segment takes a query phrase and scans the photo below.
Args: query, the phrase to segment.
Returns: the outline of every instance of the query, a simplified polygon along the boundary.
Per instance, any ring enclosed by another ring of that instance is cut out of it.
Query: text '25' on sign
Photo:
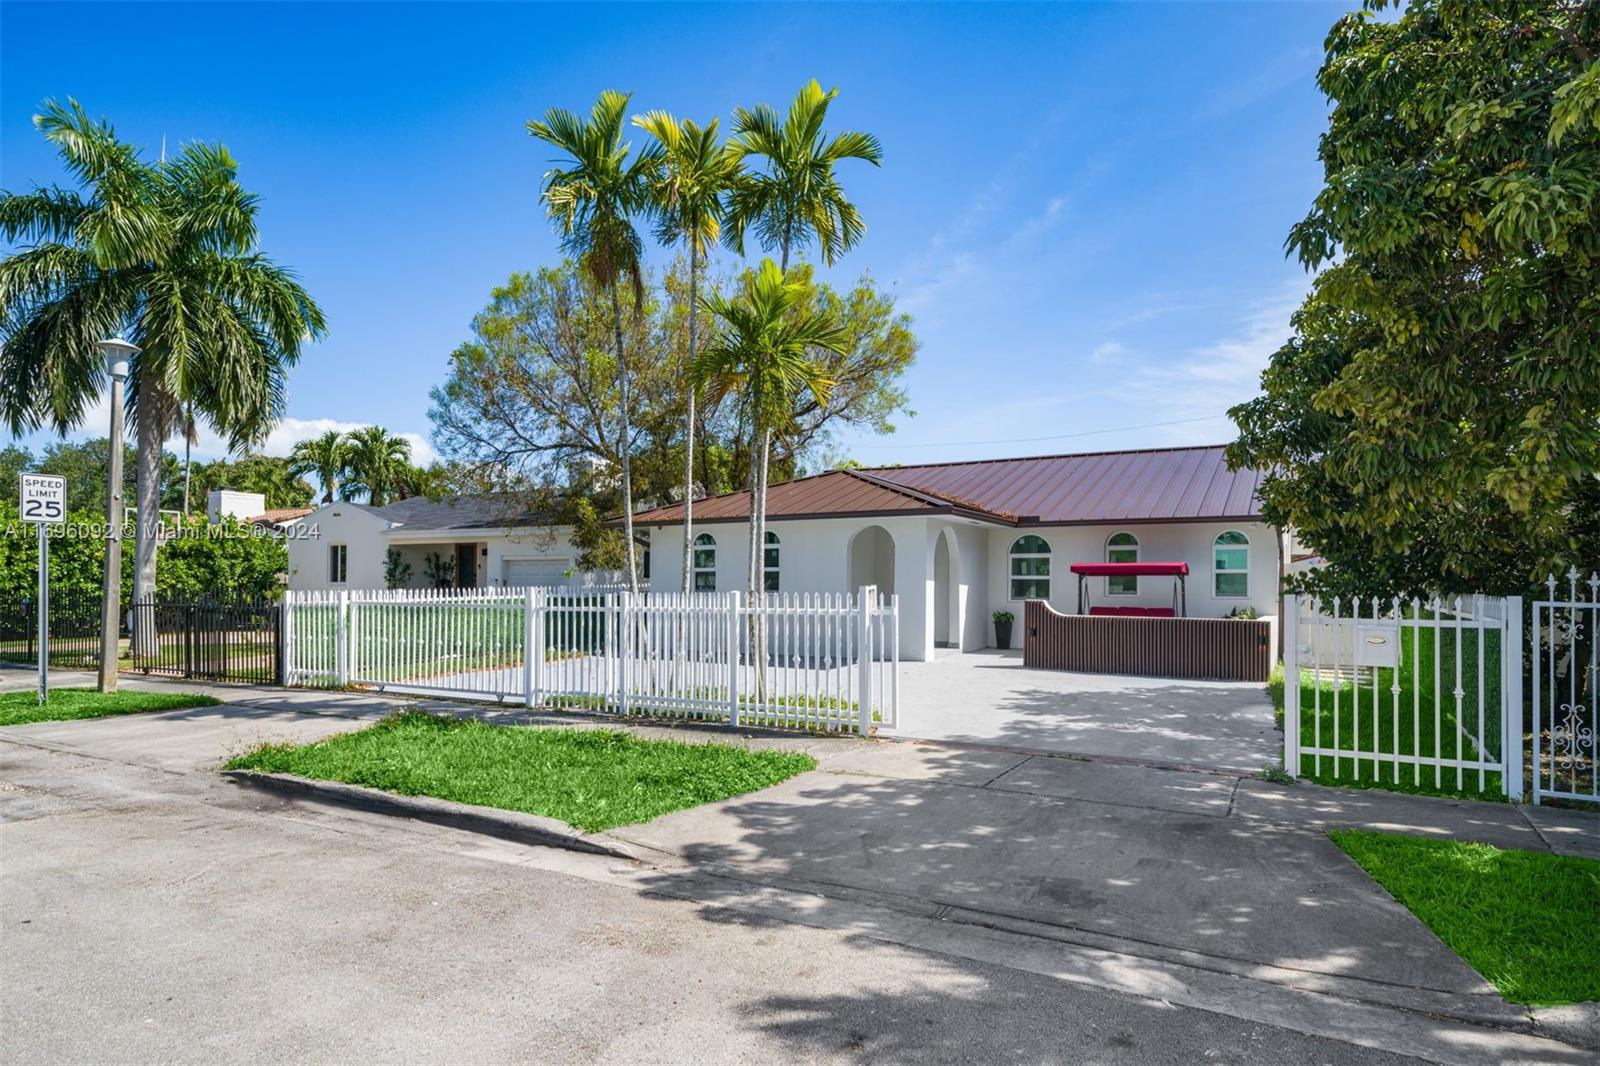
[[[29,473],[22,473],[20,477],[20,517],[25,523],[60,524],[66,520],[66,482],[64,477]]]

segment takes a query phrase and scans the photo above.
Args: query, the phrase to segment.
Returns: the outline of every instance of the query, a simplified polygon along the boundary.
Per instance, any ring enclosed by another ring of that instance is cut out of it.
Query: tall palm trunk
[[[610,284],[617,358],[621,429],[620,454],[623,503],[624,507],[624,532],[629,591],[638,592],[631,484],[631,434],[629,381],[623,336],[622,313],[616,278]]]
[[[694,487],[694,446],[696,430],[696,390],[691,383],[688,392],[684,478],[684,538],[682,588],[685,595],[692,592],[692,577],[693,533],[692,518]],[[690,271],[689,288],[688,363],[692,367],[697,351],[697,280],[698,262],[695,244],[692,239],[689,243]]]
[[[156,388],[147,388],[141,393],[137,432],[135,557],[133,597],[135,604],[150,599],[155,595],[160,515],[160,478],[162,447],[165,437],[164,398]],[[152,612],[135,612],[134,646],[142,655],[156,652],[157,639]]]

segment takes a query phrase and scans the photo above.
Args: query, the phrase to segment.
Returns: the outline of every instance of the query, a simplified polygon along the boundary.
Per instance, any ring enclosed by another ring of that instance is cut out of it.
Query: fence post
[[[858,599],[857,608],[858,731],[863,736],[869,735],[872,727],[872,631],[871,626],[873,601],[876,597],[876,587],[872,585],[861,586],[857,594]]]
[[[1300,615],[1298,594],[1290,594],[1284,596],[1284,618],[1279,621],[1283,624],[1284,722],[1284,770],[1292,778],[1300,777],[1300,673],[1298,636]]]
[[[349,660],[350,656],[348,623],[349,595],[348,590],[340,590],[336,593],[335,604],[335,630],[336,684],[341,687],[349,686],[350,681]]]
[[[1502,640],[1504,676],[1502,684],[1502,739],[1501,748],[1503,789],[1509,802],[1522,802],[1524,795],[1523,772],[1523,726],[1524,714],[1522,689],[1523,669],[1523,599],[1520,595],[1505,598],[1505,628]]]
[[[740,620],[740,608],[741,598],[739,592],[733,591],[728,594],[727,607],[727,646],[729,721],[731,728],[738,728],[740,721],[739,686],[741,629]]]
[[[292,593],[286,590],[281,603],[274,612],[276,627],[274,646],[276,660],[275,683],[286,688],[290,674],[289,651],[289,616]]]
[[[628,690],[630,675],[629,667],[633,653],[633,634],[632,597],[630,591],[624,590],[618,594],[618,610],[617,615],[618,637],[617,645],[618,657],[618,704],[621,715],[627,716],[629,712]]]
[[[524,589],[524,705],[528,708],[535,707],[535,688],[538,680],[537,675],[536,661],[542,658],[542,652],[536,640],[535,625],[536,604],[534,587],[530,586]]]

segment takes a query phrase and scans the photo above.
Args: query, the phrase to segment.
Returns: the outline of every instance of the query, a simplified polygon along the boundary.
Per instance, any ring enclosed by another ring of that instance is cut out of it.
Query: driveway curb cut
[[[634,861],[644,860],[644,856],[630,845],[601,834],[585,834],[563,821],[526,813],[478,806],[424,796],[408,796],[341,782],[314,780],[293,775],[243,770],[223,770],[222,776],[237,785],[289,798],[302,798],[362,809],[373,813],[408,818],[523,844],[550,847]]]

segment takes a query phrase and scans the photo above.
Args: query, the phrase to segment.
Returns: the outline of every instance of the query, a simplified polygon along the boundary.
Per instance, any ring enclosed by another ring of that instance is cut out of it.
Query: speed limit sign
[[[66,517],[66,483],[64,477],[23,472],[20,476],[21,485],[19,507],[21,520],[28,523],[49,524],[63,524]]]
[[[19,509],[22,521],[38,526],[38,595],[36,606],[38,633],[38,699],[41,706],[48,701],[48,645],[49,625],[48,540],[45,526],[64,524],[66,516],[66,484],[65,477],[31,473],[21,473]]]

